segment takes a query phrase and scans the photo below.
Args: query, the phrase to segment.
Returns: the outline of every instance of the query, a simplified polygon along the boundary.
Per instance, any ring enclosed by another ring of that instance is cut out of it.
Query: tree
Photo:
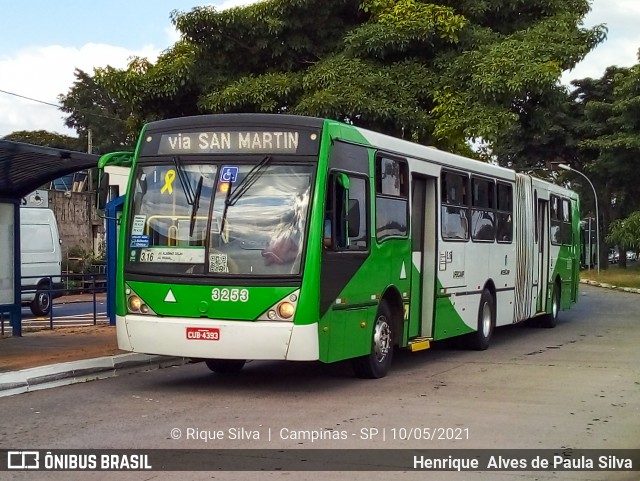
[[[637,153],[640,147],[640,124],[637,118],[639,97],[637,87],[640,83],[640,71],[638,65],[631,68],[609,67],[601,79],[586,79],[576,83],[579,87],[600,93],[599,98],[595,96],[585,103],[584,112],[584,135],[579,144],[580,151],[584,154],[583,167],[597,187],[599,202],[603,207],[602,212],[604,231],[618,219],[622,219],[640,207],[640,189],[634,179],[637,175],[638,165]],[[626,266],[626,256],[621,255],[620,266]],[[601,264],[606,265],[607,261],[601,251]]]
[[[580,145],[584,150],[592,151],[594,157],[587,167],[596,176],[607,179],[607,187],[611,194],[610,204],[616,214],[614,218],[621,218],[640,208],[640,189],[636,180],[639,164],[638,154],[640,147],[640,63],[630,68],[609,68],[604,76],[609,78],[611,94],[607,99],[589,102],[585,108],[586,120],[598,127],[594,135],[584,139]]]
[[[571,68],[605,37],[602,26],[587,29],[579,27],[589,8],[588,0],[455,0],[333,0],[269,0],[246,7],[217,12],[214,7],[198,7],[187,13],[174,12],[171,18],[183,37],[153,64],[144,59],[134,58],[127,69],[100,68],[72,88],[69,97],[93,83],[117,109],[116,116],[127,119],[129,129],[149,120],[202,113],[233,112],[293,113],[335,118],[383,132],[452,150],[468,152],[468,140],[477,137],[493,143],[501,131],[515,123],[520,106],[555,93],[561,71]],[[79,126],[87,121],[77,116]],[[76,116],[73,104],[67,105]]]
[[[132,150],[135,146],[140,125],[117,97],[113,96],[96,81],[100,74],[101,70],[96,70],[94,77],[77,68],[75,72],[76,81],[67,95],[60,95],[59,100],[62,105],[61,111],[70,113],[65,122],[65,126],[76,129],[84,146],[88,144],[89,130],[92,134],[92,153],[100,154],[120,150]],[[108,71],[114,70],[107,66]]]
[[[640,187],[636,181],[638,166],[637,153],[640,147],[640,65],[630,68],[608,67],[601,78],[595,79],[589,78],[572,81],[573,90],[559,90],[557,96],[528,103],[519,116],[519,121],[503,132],[492,146],[491,154],[498,158],[501,164],[522,168],[540,168],[548,161],[562,162],[583,173],[591,180],[597,192],[601,218],[601,242],[607,240],[604,236],[612,222],[625,217],[635,210],[640,209]],[[581,193],[583,213],[594,216],[592,188],[580,177],[569,172],[557,178],[562,182],[570,182],[570,186]],[[600,249],[600,264],[604,269],[608,266],[606,249]]]
[[[626,267],[626,250],[633,249],[637,252],[640,248],[640,211],[636,211],[624,219],[616,219],[611,225],[606,240],[612,245],[618,246],[620,258],[620,267]]]
[[[16,131],[3,137],[3,140],[13,141],[27,143],[40,146],[71,150],[76,151],[84,151],[85,149],[80,139],[56,133],[49,132],[44,130],[37,130],[35,131]]]

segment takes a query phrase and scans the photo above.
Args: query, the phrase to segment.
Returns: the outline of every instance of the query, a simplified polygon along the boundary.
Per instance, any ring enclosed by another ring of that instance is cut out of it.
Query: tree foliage
[[[253,112],[292,113],[328,117],[453,150],[467,150],[467,140],[478,137],[493,143],[505,129],[517,123],[520,112],[534,100],[556,94],[560,73],[576,64],[604,38],[604,27],[582,28],[582,21],[589,8],[588,0],[270,0],[219,12],[213,7],[199,7],[187,12],[172,12],[173,23],[181,33],[181,39],[154,62],[135,57],[126,69],[101,68],[90,75],[77,75],[78,81],[62,99],[72,115],[69,122],[82,130],[90,120],[77,109],[92,110],[82,95],[94,93],[98,98],[94,105],[102,114],[123,119],[128,140],[146,120],[216,112]]]
[[[518,121],[503,132],[492,146],[492,153],[502,164],[520,168],[529,167],[537,168],[544,166],[547,161],[562,162],[585,174],[595,186],[600,210],[601,233],[606,233],[610,225],[640,208],[640,185],[637,181],[637,173],[640,166],[638,155],[640,148],[640,63],[630,68],[610,66],[599,79],[588,78],[572,81],[573,91],[557,90],[554,96],[536,97],[522,105]],[[583,213],[594,216],[594,201],[591,187],[580,177],[569,172],[560,179],[569,182],[571,187],[579,191],[582,197]],[[606,249],[601,249],[601,266],[607,266]]]
[[[103,69],[97,69],[92,76],[81,70],[76,69],[75,74],[76,80],[67,95],[61,95],[59,99],[62,105],[62,110],[70,114],[66,119],[65,125],[76,130],[79,135],[80,141],[84,146],[88,145],[89,130],[92,132],[92,153],[104,153],[116,150],[122,150],[133,146],[138,134],[133,132],[139,129],[139,123],[135,120],[136,116],[127,111],[118,97],[113,95],[100,85],[99,80],[104,71],[116,71],[109,67]]]
[[[619,219],[613,222],[609,228],[609,232],[607,236],[607,240],[610,244],[619,246],[623,256],[627,249],[631,249],[640,250],[640,211],[636,211],[624,219]]]
[[[40,146],[77,151],[82,151],[86,150],[86,145],[78,138],[50,132],[43,130],[37,130],[35,131],[16,131],[3,137],[4,140],[27,143]]]
[[[640,187],[637,181],[638,170],[640,166],[640,159],[637,154],[640,150],[640,63],[630,68],[609,67],[601,80],[587,83],[603,86],[607,92],[606,98],[593,100],[585,105],[585,123],[591,127],[589,134],[584,136],[578,146],[593,159],[586,166],[594,177],[605,182],[606,188],[611,194],[610,202],[617,215],[613,218],[621,218],[640,208]]]

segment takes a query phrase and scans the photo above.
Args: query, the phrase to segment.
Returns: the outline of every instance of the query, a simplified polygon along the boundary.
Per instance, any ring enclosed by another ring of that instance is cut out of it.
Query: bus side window
[[[323,230],[323,248],[334,250],[346,250],[355,251],[368,249],[367,232],[367,184],[364,177],[350,176],[343,173],[335,173],[331,175],[327,194],[326,207]]]
[[[562,228],[562,208],[561,199],[554,195],[550,195],[551,213],[551,219],[550,240],[553,245],[562,245],[562,238],[561,234]]]
[[[376,208],[375,219],[376,237],[379,243],[388,238],[407,237],[409,222],[408,197],[409,197],[408,166],[406,160],[389,158],[385,156],[377,156],[376,161],[376,191],[375,202]]]
[[[469,239],[468,190],[469,179],[466,175],[449,172],[443,172],[441,180],[442,186],[441,209],[441,228],[442,238],[446,240],[456,240],[465,241]]]
[[[570,200],[562,198],[562,227],[561,232],[562,240],[562,244],[567,245],[572,245],[572,230],[571,207]]]
[[[497,182],[497,227],[496,238],[498,242],[511,243],[513,239],[513,224],[512,220],[513,210],[513,189],[511,185],[501,182]],[[537,209],[537,194],[534,203]],[[536,228],[536,240],[537,238],[537,226]]]
[[[471,203],[472,207],[471,214],[471,237],[473,241],[493,242],[496,235],[496,217],[495,210],[496,206],[495,197],[495,185],[493,180],[480,178],[476,176],[472,176],[471,181]]]

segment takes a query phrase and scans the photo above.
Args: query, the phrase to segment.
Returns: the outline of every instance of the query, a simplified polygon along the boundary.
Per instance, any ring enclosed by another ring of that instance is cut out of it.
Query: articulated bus
[[[574,192],[527,175],[327,119],[267,114],[222,114],[163,120],[147,124],[129,161],[131,174],[121,222],[116,297],[117,336],[120,349],[143,353],[177,356],[201,360],[214,372],[229,373],[240,371],[247,360],[281,360],[334,362],[350,359],[357,377],[378,378],[387,375],[395,349],[423,350],[435,341],[460,336],[471,349],[486,350],[495,328],[530,319],[553,328],[559,312],[576,302],[580,262],[579,199]],[[100,162],[109,165],[109,155]]]

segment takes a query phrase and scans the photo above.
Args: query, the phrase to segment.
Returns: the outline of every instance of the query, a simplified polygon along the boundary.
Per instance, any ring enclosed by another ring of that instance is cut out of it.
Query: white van
[[[61,268],[61,243],[57,224],[53,210],[44,208],[21,207],[20,212],[20,223],[22,291],[21,299],[23,305],[29,305],[34,315],[41,316],[48,315],[51,309],[52,299],[62,295]]]

